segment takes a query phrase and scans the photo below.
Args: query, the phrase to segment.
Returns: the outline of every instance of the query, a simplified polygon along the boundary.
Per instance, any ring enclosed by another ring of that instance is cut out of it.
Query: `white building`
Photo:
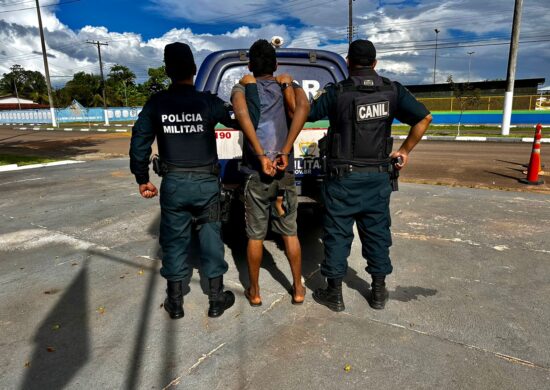
[[[7,95],[5,96],[0,96],[0,105],[5,105],[10,104],[8,105],[19,104],[35,104],[32,100],[21,98],[17,99],[17,97],[12,95]]]

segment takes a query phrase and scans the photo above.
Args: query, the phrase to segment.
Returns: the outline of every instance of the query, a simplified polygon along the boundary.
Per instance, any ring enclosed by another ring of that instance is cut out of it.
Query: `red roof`
[[[27,104],[21,103],[20,105],[21,109],[45,109],[49,108],[49,105],[41,104]],[[18,110],[19,108],[19,104],[15,103],[11,103],[9,104],[0,104],[0,110]]]

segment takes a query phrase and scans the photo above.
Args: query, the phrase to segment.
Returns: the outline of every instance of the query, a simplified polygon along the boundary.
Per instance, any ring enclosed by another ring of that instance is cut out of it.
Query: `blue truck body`
[[[295,80],[299,82],[310,99],[322,88],[329,83],[335,83],[346,78],[348,74],[346,62],[340,55],[329,51],[305,49],[276,49],[278,68],[276,74],[285,73],[291,74]],[[210,54],[204,61],[200,68],[195,81],[197,90],[208,91],[216,94],[225,101],[229,101],[231,89],[244,74],[251,73],[248,69],[248,53],[246,49],[221,51]],[[307,125],[301,133],[294,146],[295,170],[299,194],[303,195],[301,199],[306,199],[305,195],[315,198],[318,179],[321,173],[317,142],[326,132],[327,120]],[[229,186],[239,183],[240,176],[239,172],[242,155],[242,146],[243,136],[241,132],[230,129],[219,127],[216,132],[218,148],[218,152],[222,166],[222,179],[225,185]],[[306,186],[311,189],[306,192]]]

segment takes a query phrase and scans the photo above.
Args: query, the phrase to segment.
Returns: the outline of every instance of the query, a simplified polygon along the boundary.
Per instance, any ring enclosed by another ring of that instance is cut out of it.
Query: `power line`
[[[73,3],[81,1],[82,0],[69,0],[67,1],[54,4],[44,5],[40,7],[43,8],[61,5]],[[25,8],[22,8],[10,10],[0,11],[0,14],[14,12],[35,9],[35,7],[29,7]]]
[[[1,7],[10,7],[17,6],[28,3],[34,3],[34,0],[25,0],[27,1],[14,2],[10,3],[0,4]]]

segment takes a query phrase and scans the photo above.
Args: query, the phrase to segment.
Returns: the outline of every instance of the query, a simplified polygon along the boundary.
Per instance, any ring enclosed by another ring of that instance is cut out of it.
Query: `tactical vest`
[[[156,129],[159,154],[163,162],[176,167],[192,168],[212,165],[218,161],[214,128],[215,124],[212,120],[211,107],[211,100],[208,93],[198,92],[191,88],[175,88],[158,94],[156,108]]]
[[[391,128],[397,106],[397,91],[389,79],[376,75],[370,76],[354,76],[337,84],[335,120],[331,121],[331,127],[328,132],[328,151],[327,155],[329,166],[347,165],[362,166],[374,166],[388,163],[392,147]]]

